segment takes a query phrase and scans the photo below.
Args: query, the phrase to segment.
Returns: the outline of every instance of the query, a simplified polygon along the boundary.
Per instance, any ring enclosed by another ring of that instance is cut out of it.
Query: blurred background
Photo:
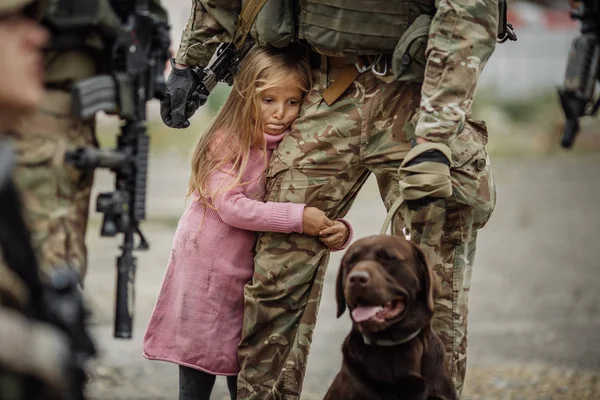
[[[578,33],[578,24],[570,19],[566,1],[512,1],[508,18],[517,31],[518,41],[499,44],[483,72],[473,109],[474,118],[486,120],[489,130],[489,145],[498,191],[497,207],[487,227],[480,232],[471,289],[469,325],[469,364],[463,400],[523,399],[600,399],[600,212],[598,208],[600,193],[600,119],[582,119],[582,130],[570,152],[559,147],[564,121],[556,90],[562,84],[571,41]],[[91,399],[164,399],[177,397],[177,366],[141,358],[141,341],[163,277],[176,224],[184,208],[190,149],[227,96],[228,86],[218,86],[207,103],[193,118],[191,127],[185,130],[168,129],[159,119],[157,102],[150,103],[148,125],[152,140],[147,219],[142,228],[152,246],[148,252],[139,253],[134,335],[132,341],[112,338],[115,268],[118,240],[99,238],[100,217],[92,210],[88,238],[90,270],[85,289],[93,312],[93,328],[102,356],[95,361],[88,390]],[[333,285],[341,254],[332,254],[304,387],[303,400],[321,399],[341,364],[341,344],[351,325],[347,314],[336,320]],[[369,179],[348,217],[356,229],[356,238],[377,233],[386,214],[374,182]],[[192,6],[188,0],[165,1],[170,14],[172,47],[175,52]],[[112,146],[119,122],[109,117],[100,117],[98,133],[103,146]],[[95,193],[112,189],[112,175],[97,171]],[[217,380],[213,399],[228,399],[224,379]]]

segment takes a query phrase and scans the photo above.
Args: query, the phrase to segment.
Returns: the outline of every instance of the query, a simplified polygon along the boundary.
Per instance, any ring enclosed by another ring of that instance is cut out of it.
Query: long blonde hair
[[[246,55],[235,78],[231,92],[208,129],[198,139],[193,149],[191,163],[192,171],[188,186],[188,196],[195,193],[199,195],[199,201],[206,207],[212,207],[210,200],[218,195],[235,187],[249,183],[242,180],[247,168],[251,149],[258,150],[266,163],[266,145],[263,132],[264,124],[261,117],[259,104],[261,93],[270,88],[282,85],[294,78],[305,95],[310,89],[310,68],[301,48],[278,49],[254,46]],[[212,191],[208,189],[207,184],[210,175],[219,169],[233,176],[231,184]],[[225,166],[232,162],[232,167]]]

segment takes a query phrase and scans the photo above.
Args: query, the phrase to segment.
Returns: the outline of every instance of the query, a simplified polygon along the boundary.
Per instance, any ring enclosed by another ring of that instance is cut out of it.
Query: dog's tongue
[[[378,312],[383,310],[383,306],[357,306],[352,312],[352,316],[355,322],[362,322],[367,320],[375,316]]]

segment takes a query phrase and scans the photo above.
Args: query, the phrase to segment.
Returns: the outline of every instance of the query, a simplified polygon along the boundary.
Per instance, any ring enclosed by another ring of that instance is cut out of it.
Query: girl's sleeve
[[[331,251],[340,251],[344,250],[349,246],[353,239],[354,233],[352,226],[349,221],[343,218],[338,218],[337,221],[339,221],[346,225],[348,229],[348,236],[346,241],[339,247],[335,248],[331,248]]]
[[[243,191],[244,186],[238,186],[216,196],[213,203],[220,218],[228,225],[242,229],[253,231],[278,232],[287,233],[295,232],[302,233],[302,221],[305,204],[269,202],[265,202],[248,198]],[[232,183],[233,177],[225,171],[216,171],[211,176],[209,183],[209,190],[215,190],[219,187],[227,187]]]

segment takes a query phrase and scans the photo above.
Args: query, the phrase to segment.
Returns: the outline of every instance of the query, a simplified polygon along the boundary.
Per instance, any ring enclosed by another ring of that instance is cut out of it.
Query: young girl
[[[244,59],[229,96],[208,131],[199,139],[193,153],[189,192],[193,200],[179,221],[173,244],[173,248],[161,290],[144,338],[144,357],[179,364],[180,399],[209,399],[216,375],[226,375],[231,398],[235,400],[238,370],[237,347],[240,340],[243,311],[243,288],[253,275],[253,259],[254,231],[297,232],[317,236],[331,249],[341,250],[350,242],[352,234],[350,226],[344,220],[330,221],[321,210],[303,204],[262,202],[264,194],[264,173],[273,150],[299,114],[302,100],[310,87],[310,69],[305,60],[295,52],[263,48],[253,48]]]

